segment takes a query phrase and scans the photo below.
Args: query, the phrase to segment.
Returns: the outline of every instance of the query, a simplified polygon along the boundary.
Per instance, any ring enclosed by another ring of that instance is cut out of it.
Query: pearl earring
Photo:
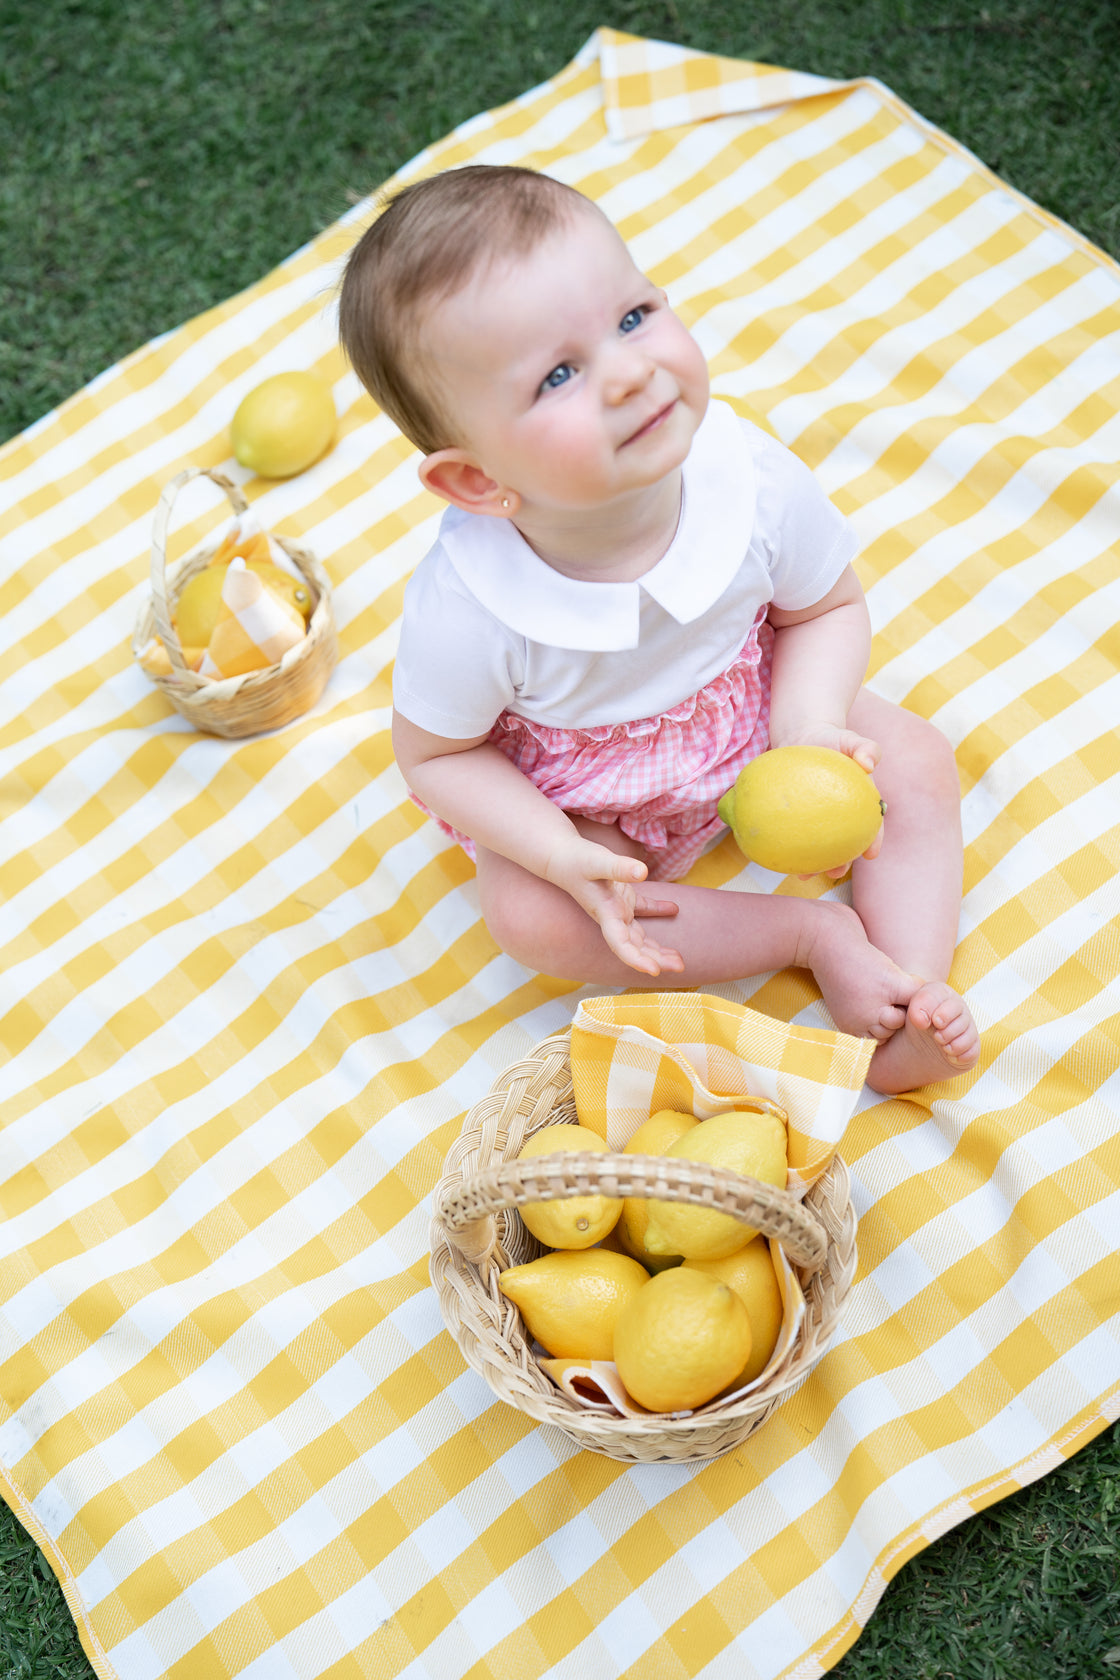
[[[509,497],[503,497],[501,500],[501,507],[507,511],[511,506],[511,501]]]

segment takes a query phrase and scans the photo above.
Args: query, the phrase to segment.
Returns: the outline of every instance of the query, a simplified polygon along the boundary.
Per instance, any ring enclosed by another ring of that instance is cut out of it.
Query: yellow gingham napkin
[[[219,679],[241,675],[278,663],[289,649],[297,645],[305,636],[305,624],[299,611],[273,594],[240,557],[229,563],[221,594],[221,611],[199,670],[201,676]]]
[[[828,1167],[860,1096],[875,1041],[777,1021],[750,1008],[703,993],[667,992],[588,999],[580,1003],[572,1029],[570,1062],[580,1122],[601,1133],[613,1149],[622,1149],[639,1125],[662,1107],[693,1113],[701,1120],[732,1107],[745,1095],[764,1098],[784,1109],[788,1120],[789,1189],[802,1196]]]

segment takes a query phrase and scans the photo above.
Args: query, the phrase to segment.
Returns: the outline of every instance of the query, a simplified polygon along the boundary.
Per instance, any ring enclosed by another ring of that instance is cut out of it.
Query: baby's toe
[[[945,1053],[959,1066],[966,1067],[976,1060],[979,1052],[979,1034],[974,1021],[963,1000],[955,995],[933,1011],[931,1022],[934,1037]]]
[[[979,1056],[979,1034],[970,1018],[959,1023],[959,1029],[945,1040],[945,1050],[959,1066],[966,1067],[971,1066]]]
[[[909,1000],[908,1012],[911,1022],[926,1031],[936,1031],[952,1022],[964,1007],[962,999],[945,983],[938,981],[928,981],[921,984]]]

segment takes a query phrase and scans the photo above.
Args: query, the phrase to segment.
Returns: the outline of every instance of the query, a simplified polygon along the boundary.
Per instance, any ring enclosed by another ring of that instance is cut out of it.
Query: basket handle
[[[180,675],[186,674],[188,670],[172,620],[166,592],[166,547],[172,507],[180,489],[194,477],[206,476],[227,495],[236,517],[246,512],[249,504],[239,488],[227,477],[215,469],[192,467],[181,472],[167,483],[162,491],[153,522],[151,562],[151,590],[154,621],[173,668]]]
[[[449,1238],[468,1260],[477,1262],[487,1256],[494,1246],[493,1215],[512,1206],[597,1194],[613,1197],[642,1197],[684,1202],[729,1214],[779,1242],[792,1262],[808,1272],[820,1270],[829,1244],[826,1229],[811,1210],[787,1191],[729,1170],[682,1158],[619,1153],[568,1152],[507,1161],[462,1180],[444,1184],[437,1190],[434,1213]]]

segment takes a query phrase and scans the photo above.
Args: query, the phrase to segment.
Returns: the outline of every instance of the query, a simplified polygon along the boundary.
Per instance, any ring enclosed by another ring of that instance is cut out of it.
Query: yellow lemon
[[[248,393],[236,410],[230,427],[234,455],[241,465],[263,477],[278,479],[294,476],[315,462],[333,441],[338,421],[331,391],[320,378],[303,370],[274,374]]]
[[[524,1224],[540,1242],[555,1249],[585,1249],[597,1243],[614,1228],[622,1209],[622,1199],[593,1195],[529,1204],[518,1209]],[[569,1124],[557,1124],[543,1128],[529,1138],[520,1153],[521,1158],[534,1157],[565,1151],[608,1152],[608,1146],[604,1138],[582,1126]]]
[[[699,1123],[694,1114],[664,1109],[656,1112],[635,1131],[625,1146],[624,1153],[655,1155],[664,1154],[681,1136]]]
[[[727,1284],[741,1299],[746,1309],[752,1332],[752,1345],[750,1355],[743,1368],[727,1386],[737,1388],[751,1381],[761,1373],[772,1355],[782,1325],[783,1304],[776,1273],[767,1242],[760,1235],[731,1255],[717,1259],[685,1261],[685,1266],[703,1273]]]
[[[885,807],[869,774],[847,755],[829,748],[798,745],[768,750],[742,768],[732,789],[719,801],[718,810],[745,856],[765,868],[788,874],[815,874],[845,865],[868,849],[878,831]]]
[[[623,1308],[647,1283],[648,1275],[638,1262],[628,1256],[603,1249],[551,1252],[527,1263],[506,1269],[498,1278],[499,1290],[518,1307],[529,1333],[554,1356],[606,1360],[612,1359],[615,1324]]]
[[[268,589],[281,600],[296,608],[307,623],[314,607],[311,592],[302,578],[295,576],[270,561],[258,561],[250,560],[246,562],[248,569],[256,573]]]
[[[775,1114],[731,1111],[701,1122],[665,1151],[667,1157],[686,1158],[729,1169],[784,1189],[787,1181],[787,1143],[785,1126]],[[730,1214],[681,1202],[651,1200],[644,1244],[652,1254],[683,1254],[686,1259],[711,1259],[734,1253],[757,1233]]]
[[[653,1411],[676,1411],[698,1407],[724,1389],[745,1364],[750,1355],[751,1331],[746,1309],[735,1291],[719,1280],[683,1266],[656,1275],[622,1308],[614,1328],[614,1359],[624,1386],[637,1403]]]
[[[221,611],[221,594],[229,564],[212,564],[193,575],[184,586],[178,598],[173,615],[173,622],[181,644],[202,648],[208,645]],[[247,561],[247,569],[257,574],[272,594],[298,611],[306,624],[312,609],[311,593],[305,583],[271,562]]]
[[[645,1239],[650,1203],[648,1198],[630,1197],[624,1199],[616,1234],[625,1252],[629,1253],[651,1272],[657,1272],[680,1263],[680,1255],[654,1255],[645,1248]],[[624,1153],[652,1155],[664,1154],[682,1135],[698,1124],[693,1115],[670,1110],[659,1110],[637,1129],[625,1146]]]
[[[181,643],[206,648],[220,613],[222,587],[227,569],[225,565],[206,567],[192,576],[183,587],[172,615],[174,627]]]

